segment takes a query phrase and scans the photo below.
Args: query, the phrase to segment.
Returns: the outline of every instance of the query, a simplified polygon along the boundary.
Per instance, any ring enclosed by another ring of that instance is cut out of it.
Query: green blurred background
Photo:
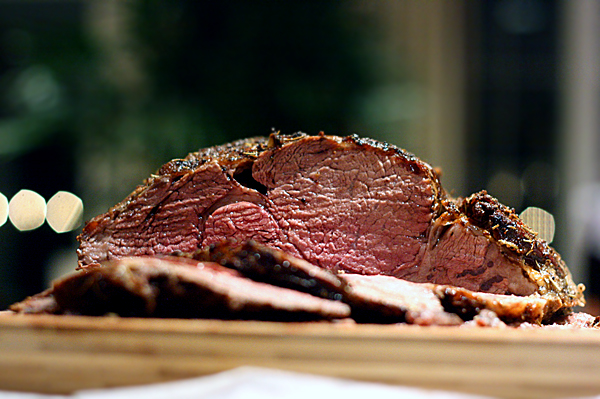
[[[565,3],[554,1],[361,1],[146,1],[0,0],[0,191],[9,199],[23,187],[40,193],[46,200],[59,190],[72,191],[84,200],[86,220],[116,204],[168,159],[181,157],[202,147],[250,136],[268,134],[272,131],[366,135],[404,147],[444,171],[443,184],[455,195],[466,195],[484,187],[518,212],[533,204],[555,214],[559,230],[554,246],[567,253],[574,247],[567,237],[569,212],[563,152],[565,103],[561,67],[567,58],[562,43],[570,39],[564,28]],[[0,308],[44,289],[52,278],[76,267],[76,232],[56,234],[46,225],[33,231],[19,233],[9,222],[0,227]],[[582,244],[574,256],[576,278],[595,289],[594,259]]]

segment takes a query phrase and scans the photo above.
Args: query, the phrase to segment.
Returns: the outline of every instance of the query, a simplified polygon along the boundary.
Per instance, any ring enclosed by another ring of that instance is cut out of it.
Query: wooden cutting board
[[[506,398],[546,398],[600,395],[600,330],[526,330],[483,328],[423,327],[403,325],[368,325],[316,323],[284,323],[202,320],[96,318],[73,316],[5,315],[0,315],[0,390],[67,394],[83,389],[146,384],[206,375],[242,366],[256,366],[353,379],[457,391]]]

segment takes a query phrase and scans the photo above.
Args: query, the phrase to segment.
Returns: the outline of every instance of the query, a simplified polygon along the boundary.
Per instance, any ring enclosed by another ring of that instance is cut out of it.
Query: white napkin
[[[0,399],[133,399],[137,398],[148,399],[307,399],[331,399],[335,398],[352,399],[389,399],[393,398],[422,399],[484,399],[484,397],[458,393],[362,382],[342,379],[251,367],[244,367],[208,376],[172,382],[130,387],[79,391],[69,396],[45,395],[26,393],[0,392]]]

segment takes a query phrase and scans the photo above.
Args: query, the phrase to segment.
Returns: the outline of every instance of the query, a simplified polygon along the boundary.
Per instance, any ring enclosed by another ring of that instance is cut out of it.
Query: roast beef
[[[253,240],[307,261],[327,271],[369,275],[388,275],[419,283],[425,282],[464,288],[470,291],[544,299],[547,315],[583,304],[583,287],[575,285],[566,266],[557,253],[519,220],[514,211],[482,191],[462,200],[449,198],[433,168],[413,155],[392,145],[356,136],[341,137],[322,134],[311,136],[301,133],[290,135],[274,133],[268,137],[248,139],[202,150],[166,164],[119,204],[88,222],[79,237],[80,245],[78,251],[80,267],[129,256],[168,254],[176,252],[193,252],[226,239]]]
[[[297,258],[282,251],[273,249],[257,243],[251,240],[238,243],[233,240],[225,240],[219,243],[210,245],[201,250],[191,254],[179,254],[193,259],[212,262],[234,269],[253,280],[299,291],[327,299],[342,300],[345,287],[343,281],[337,276],[302,259]]]
[[[300,292],[250,280],[236,271],[211,262],[201,262],[179,257],[127,257],[89,267],[85,270],[71,274],[55,281],[51,289],[13,305],[10,309],[19,313],[69,314],[95,316],[114,314],[124,317],[199,318],[298,321],[347,318],[350,314],[349,306],[339,301],[324,299]]]

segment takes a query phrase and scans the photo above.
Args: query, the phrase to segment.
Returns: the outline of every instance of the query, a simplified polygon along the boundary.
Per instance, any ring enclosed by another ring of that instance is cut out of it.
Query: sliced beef
[[[391,276],[342,273],[335,275],[304,260],[292,256],[282,251],[270,248],[252,241],[242,242],[227,240],[191,254],[181,254],[198,260],[214,262],[232,269],[253,280],[301,291],[320,297],[343,301],[352,307],[351,317],[359,322],[378,323],[403,323],[423,325],[457,325],[467,321],[476,320],[479,325],[494,325],[494,319],[511,324],[527,322],[539,324],[554,317],[553,301],[534,295],[526,297],[478,292],[455,286],[411,282]]]
[[[341,277],[347,286],[344,298],[352,307],[352,318],[359,322],[376,323],[403,323],[423,325],[459,325],[464,321],[456,314],[445,311],[440,300],[428,284],[413,283],[393,277],[380,275],[370,276],[354,274],[342,274]]]
[[[503,205],[484,191],[455,202],[445,201],[445,212],[433,221],[426,254],[419,268],[404,269],[395,276],[415,282],[430,282],[466,288],[472,291],[522,296],[539,295],[548,301],[548,313],[562,309],[584,304],[582,285],[575,285],[568,269],[558,253],[520,220],[514,210]]]
[[[245,276],[257,281],[264,282],[278,286],[293,289],[326,299],[341,300],[344,294],[344,283],[339,277],[302,259],[294,257],[285,252],[261,245],[252,240],[239,243],[231,240],[226,240],[219,243],[213,244],[200,251],[187,255],[195,259],[213,262],[236,270]]]
[[[459,287],[440,285],[431,285],[432,290],[440,300],[443,306],[447,311],[458,314],[462,319],[466,321],[474,319],[484,309],[492,311],[503,321],[507,323],[514,323],[529,322],[539,324],[550,319],[554,316],[554,311],[549,300],[535,295],[524,297],[509,295],[494,294],[472,291]]]
[[[438,209],[439,185],[437,177],[429,166],[397,148],[357,137],[340,138],[331,136],[301,137],[290,142],[274,137],[276,143],[256,160],[253,166],[253,177],[268,189],[268,197],[272,204],[268,212],[277,222],[286,241],[280,249],[287,250],[290,245],[303,258],[325,269],[365,274],[393,274],[398,268],[418,266],[430,224]],[[280,246],[278,242],[266,244]]]
[[[481,325],[494,325],[493,320],[499,319],[504,323],[511,324],[527,322],[534,324],[539,324],[553,316],[549,307],[549,301],[538,296],[518,297],[520,296],[475,292],[459,287],[426,283],[414,283],[389,276],[369,276],[350,274],[344,274],[340,276],[349,287],[345,296],[347,302],[353,307],[352,317],[358,320],[379,321],[397,322],[399,321],[422,325],[456,325],[475,320]]]
[[[323,299],[299,292],[253,281],[242,276],[238,272],[210,262],[202,262],[181,258],[159,257],[127,257],[119,260],[93,266],[54,282],[52,289],[12,306],[12,310],[21,313],[75,314],[97,316],[109,314],[131,317],[203,318],[296,321],[344,318],[350,316],[350,308],[342,302]]]
[[[10,311],[23,314],[59,314],[61,311],[53,294],[53,290],[51,288],[45,290],[42,292],[29,297],[22,301],[14,304],[10,306]]]
[[[192,252],[225,239],[252,240],[305,260],[325,270],[370,275],[389,275],[416,282],[427,282],[504,295],[540,296],[549,301],[549,309],[557,310],[583,304],[582,288],[575,286],[566,267],[558,255],[523,224],[511,210],[483,192],[462,200],[454,200],[447,197],[434,170],[416,157],[392,145],[354,136],[345,137],[272,134],[269,138],[254,138],[203,150],[166,164],[119,205],[89,221],[79,238],[79,262],[81,267],[111,259],[139,255],[169,254],[175,251]]]

